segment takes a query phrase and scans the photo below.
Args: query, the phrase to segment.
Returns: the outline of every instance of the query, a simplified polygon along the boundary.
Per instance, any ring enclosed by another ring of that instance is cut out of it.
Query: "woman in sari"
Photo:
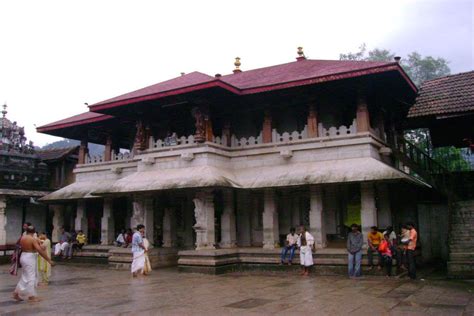
[[[43,257],[39,256],[38,257],[38,269],[39,281],[39,285],[48,285],[49,281],[49,277],[51,276],[51,266]],[[43,248],[47,254],[50,259],[51,257],[51,242],[47,237],[45,233],[41,233],[39,236],[40,243]]]
[[[148,275],[152,270],[151,265],[148,254],[148,251],[150,247],[150,244],[148,240],[144,237],[143,238],[143,245],[145,249],[144,255],[145,257],[145,263],[143,271],[142,269],[142,274],[144,275]]]

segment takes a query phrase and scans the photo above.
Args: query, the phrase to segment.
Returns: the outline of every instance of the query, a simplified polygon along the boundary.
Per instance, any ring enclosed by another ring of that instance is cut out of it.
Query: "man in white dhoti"
[[[20,244],[22,252],[20,258],[21,267],[22,271],[20,279],[13,293],[13,298],[16,300],[22,300],[27,299],[31,302],[37,301],[39,300],[36,293],[37,279],[37,272],[38,252],[51,266],[55,265],[53,263],[41,245],[38,239],[34,238],[35,228],[31,225],[26,228],[26,235],[21,237]]]
[[[134,278],[140,270],[141,274],[144,272],[146,259],[145,257],[145,253],[147,250],[144,245],[142,236],[145,230],[145,226],[140,223],[137,227],[137,231],[133,234],[132,241],[132,247],[133,259],[131,267],[131,272]]]
[[[308,276],[310,268],[314,265],[312,252],[314,244],[314,237],[308,232],[307,232],[305,227],[301,225],[300,230],[300,234],[297,241],[297,244],[300,250],[300,263],[303,269],[301,275]]]

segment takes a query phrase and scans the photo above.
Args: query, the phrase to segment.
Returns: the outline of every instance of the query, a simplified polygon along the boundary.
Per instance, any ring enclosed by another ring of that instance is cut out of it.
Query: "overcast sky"
[[[84,102],[93,103],[177,76],[182,72],[200,71],[210,75],[231,73],[235,56],[240,56],[243,70],[293,61],[296,56],[296,48],[301,45],[309,59],[337,59],[339,54],[357,50],[362,43],[366,43],[368,48],[386,48],[404,57],[412,51],[449,60],[452,73],[474,70],[473,1],[454,0],[338,1],[261,1],[121,1],[117,0],[71,1],[5,1],[0,1],[0,101],[8,104],[8,117],[26,128],[27,137],[40,146],[59,138],[36,133],[34,125],[39,126],[86,111]]]

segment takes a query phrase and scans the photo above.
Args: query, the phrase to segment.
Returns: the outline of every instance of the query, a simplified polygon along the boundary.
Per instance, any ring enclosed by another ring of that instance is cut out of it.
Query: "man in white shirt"
[[[291,266],[294,255],[298,238],[298,236],[295,232],[295,228],[290,228],[290,232],[286,237],[285,245],[282,250],[281,255],[281,264],[285,263],[287,253],[290,252],[288,263],[289,266],[290,264]]]
[[[312,252],[314,244],[314,237],[308,232],[304,226],[300,226],[300,234],[298,238],[297,244],[300,249],[300,263],[303,269],[301,274],[308,277],[310,268],[314,265],[313,259]]]

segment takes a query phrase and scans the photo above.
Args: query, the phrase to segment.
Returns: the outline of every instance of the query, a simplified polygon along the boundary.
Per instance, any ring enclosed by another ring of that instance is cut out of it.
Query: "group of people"
[[[115,246],[122,247],[126,248],[131,246],[132,242],[133,231],[130,228],[126,230],[124,229],[122,229],[114,242]]]
[[[55,244],[54,251],[54,255],[58,257],[60,256],[64,259],[71,259],[73,255],[74,251],[82,251],[83,246],[87,243],[87,237],[82,230],[76,231],[78,232],[73,231],[72,233],[65,231],[64,227],[60,227],[60,235],[59,242]]]
[[[370,231],[367,236],[367,253],[369,269],[374,269],[374,255],[378,255],[378,270],[385,268],[385,272],[387,276],[391,276],[392,272],[393,260],[396,260],[397,267],[408,270],[408,276],[412,279],[416,279],[416,272],[415,253],[418,237],[418,235],[413,223],[410,222],[405,225],[403,225],[399,237],[390,225],[382,234],[376,226],[371,227]],[[356,278],[361,276],[361,269],[362,251],[364,238],[357,224],[351,224],[351,231],[348,235],[347,241],[348,261],[348,273],[350,278]]]
[[[287,263],[288,265],[292,265],[292,261],[296,250],[298,247],[300,251],[300,264],[302,268],[301,274],[305,276],[309,276],[310,269],[314,264],[313,257],[312,253],[314,248],[314,237],[308,232],[304,226],[300,226],[298,235],[296,232],[295,228],[291,228],[289,233],[286,237],[285,244],[282,250],[281,255],[281,259],[280,264],[285,264],[287,255],[289,252],[289,257]]]

